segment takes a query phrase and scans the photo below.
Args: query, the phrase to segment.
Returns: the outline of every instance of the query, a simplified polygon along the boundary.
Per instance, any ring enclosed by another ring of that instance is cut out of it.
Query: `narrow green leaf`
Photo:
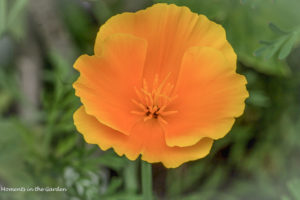
[[[12,95],[7,91],[0,91],[0,113],[1,113],[6,110],[7,110],[7,109],[11,103],[12,99]]]
[[[6,12],[7,7],[6,2],[7,4],[6,0],[0,0],[0,38],[2,34],[5,31],[6,27]]]
[[[120,188],[123,182],[121,178],[113,177],[112,178],[110,181],[110,183],[106,191],[106,195],[111,194],[117,193],[115,192],[119,189],[117,188]]]
[[[267,47],[265,46],[259,48],[253,52],[254,56],[259,57],[260,56],[266,51]]]
[[[17,0],[13,5],[12,9],[11,10],[8,15],[8,25],[9,27],[13,25],[13,23],[19,14],[21,13],[27,2],[27,0]]]
[[[273,23],[269,23],[269,27],[273,32],[277,34],[282,35],[288,34],[288,32],[282,30],[274,24]]]
[[[282,47],[279,53],[278,58],[281,60],[286,58],[290,53],[292,49],[298,38],[298,35],[294,33],[293,33],[287,41]]]
[[[283,196],[282,195],[281,200],[290,200],[290,198],[286,196]]]
[[[294,179],[296,180],[289,181],[287,185],[289,190],[295,199],[296,200],[300,200],[300,189],[299,191],[300,185],[300,179]]]
[[[56,154],[57,156],[61,156],[68,152],[70,150],[76,145],[77,139],[78,138],[77,135],[74,134],[74,136],[71,136],[63,140],[61,140],[61,141],[58,145],[57,149],[56,150]]]
[[[273,42],[261,40],[260,39],[259,43],[265,45],[271,45]]]
[[[247,99],[247,103],[248,103],[255,106],[262,107],[268,107],[270,104],[270,100],[267,95],[266,95],[264,91],[258,90],[252,90],[251,93],[250,98]]]
[[[99,165],[99,164],[106,167],[111,168],[114,170],[118,171],[124,168],[126,165],[128,161],[122,157],[120,157],[116,155],[111,151],[107,151],[104,153],[99,157],[91,160],[92,159],[90,159],[85,162],[88,162],[94,165],[95,164]]]
[[[287,37],[286,36],[282,36],[284,37],[280,37],[277,41],[275,41],[273,45],[270,46],[266,52],[265,57],[265,59],[269,59],[273,56],[274,56],[277,51],[278,53],[278,51],[283,43],[286,41]]]

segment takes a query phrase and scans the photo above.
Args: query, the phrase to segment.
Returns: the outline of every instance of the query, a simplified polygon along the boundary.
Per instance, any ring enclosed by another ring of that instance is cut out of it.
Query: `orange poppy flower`
[[[214,140],[221,138],[229,132],[236,118],[243,113],[245,105],[244,101],[248,96],[245,77],[236,73],[236,55],[231,46],[227,41],[224,29],[204,16],[193,13],[186,7],[164,4],[156,4],[151,7],[134,13],[122,13],[111,18],[101,27],[97,36],[93,56],[81,55],[73,66],[80,72],[80,76],[73,86],[83,105],[74,113],[74,124],[88,143],[97,144],[103,150],[113,148],[118,155],[126,155],[128,159],[134,160],[141,154],[141,159],[151,163],[161,162],[168,168],[177,167],[185,162],[202,158],[208,154]]]

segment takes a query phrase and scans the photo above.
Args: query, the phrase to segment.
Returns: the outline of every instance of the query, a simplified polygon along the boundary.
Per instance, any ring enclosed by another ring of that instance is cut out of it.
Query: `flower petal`
[[[172,168],[177,167],[185,162],[198,159],[206,156],[209,152],[212,146],[213,140],[208,138],[205,138],[201,140],[196,144],[190,147],[169,147],[166,145],[164,135],[162,130],[158,123],[150,120],[146,122],[141,121],[135,125],[131,134],[127,136],[102,124],[94,117],[87,114],[83,106],[74,113],[74,122],[77,129],[84,137],[87,143],[98,144],[101,149],[106,150],[112,147],[119,156],[125,155],[131,160],[135,160],[139,154],[142,154],[142,159],[150,163],[161,162],[167,167]]]
[[[175,168],[186,162],[199,159],[205,157],[209,153],[213,143],[213,140],[209,138],[204,138],[199,141],[194,145],[187,147],[171,147],[167,146],[165,139],[164,132],[162,128],[159,123],[155,120],[150,120],[146,122],[141,122],[137,127],[133,129],[133,134],[143,134],[142,138],[144,141],[143,146],[142,155],[141,159],[146,161],[150,163],[162,162],[163,165],[168,168]]]
[[[74,123],[77,129],[84,137],[87,143],[96,144],[104,151],[112,147],[117,154],[121,156],[125,154],[130,160],[135,160],[138,156],[141,150],[141,144],[139,139],[137,143],[133,138],[129,138],[129,137],[101,123],[93,116],[87,114],[83,105],[74,113],[73,119],[74,117]]]
[[[95,116],[100,122],[108,126],[125,134],[129,134],[131,128],[136,122],[139,117],[130,113],[136,106],[130,101],[135,95],[134,87],[139,85],[141,81],[147,45],[145,40],[126,34],[115,34],[106,38],[99,46],[99,54],[96,56],[90,56],[84,55],[78,58],[78,59],[73,66],[80,72],[80,77],[73,85],[76,91],[76,95],[79,96],[88,114]]]
[[[161,79],[171,72],[172,72],[170,80],[176,82],[182,58],[186,50],[193,46],[207,46],[215,48],[222,52],[232,67],[236,67],[236,55],[231,46],[227,41],[225,32],[222,26],[208,20],[206,16],[193,13],[186,7],[180,7],[173,4],[169,5],[160,3],[146,9],[133,13],[125,13],[117,15],[109,19],[100,29],[96,39],[95,50],[95,55],[99,54],[102,41],[111,34],[118,33],[125,33],[134,35],[138,37],[146,39],[149,45],[145,64],[144,76],[147,80],[151,81],[156,74],[160,74]]]
[[[178,97],[169,108],[172,110],[178,110],[177,114],[168,116],[164,119],[169,123],[165,127],[166,141],[169,146],[188,146],[193,145],[198,142],[201,138],[206,137],[217,139],[224,137],[231,128],[236,118],[243,113],[245,105],[244,101],[249,96],[245,86],[246,80],[244,76],[235,73],[235,68],[227,60],[221,52],[215,49],[207,47],[193,47],[186,52],[182,62],[181,72],[177,84],[176,92]]]

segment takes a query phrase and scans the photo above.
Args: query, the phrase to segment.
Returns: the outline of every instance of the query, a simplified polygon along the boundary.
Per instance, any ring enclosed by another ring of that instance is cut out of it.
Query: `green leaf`
[[[286,41],[287,37],[283,36],[285,37],[281,37],[270,46],[267,50],[265,55],[265,59],[269,59],[274,56],[277,51],[278,53],[278,51],[284,42]]]
[[[261,47],[254,51],[253,55],[254,53],[254,57],[255,56],[259,57],[260,56],[266,51],[267,47],[266,46],[262,46],[264,47]]]
[[[295,199],[296,200],[300,200],[300,189],[299,191],[300,185],[300,179],[294,179],[296,180],[289,181],[287,184],[289,190]]]
[[[292,49],[298,38],[298,35],[295,33],[293,33],[287,41],[282,47],[279,53],[278,58],[281,60],[286,58],[290,53]]]
[[[111,194],[116,193],[117,189],[122,185],[122,180],[121,178],[113,177],[110,181],[110,183],[107,189],[106,194]]]
[[[265,45],[271,45],[273,42],[261,40],[260,39],[259,43]]]
[[[120,157],[117,155],[112,151],[106,151],[97,158],[91,159],[87,159],[89,160],[85,161],[93,165],[98,164],[99,164],[106,167],[110,168],[114,170],[119,171],[124,168],[127,164],[128,160],[127,161],[124,157]]]
[[[6,18],[7,4],[6,0],[0,0],[0,38],[2,34],[5,31],[6,27]]]
[[[250,97],[245,101],[248,103],[254,105],[258,107],[268,107],[270,104],[270,100],[267,95],[266,95],[264,91],[258,90],[251,90],[250,93]]]
[[[5,91],[0,91],[0,113],[1,113],[9,108],[9,106],[11,103],[12,99],[13,99],[11,94],[9,92]]]
[[[273,32],[277,34],[282,35],[288,34],[289,33],[282,30],[274,24],[273,23],[269,23],[269,27]]]
[[[93,5],[92,8],[94,12],[96,17],[100,23],[104,23],[109,17],[113,15],[111,8],[109,7],[105,1],[95,1],[94,3],[93,1]]]
[[[281,200],[290,200],[290,198],[286,196],[283,196],[282,195]]]
[[[22,11],[24,8],[27,2],[27,0],[16,0],[10,12],[9,11],[8,20],[8,26],[11,26],[18,16]]]
[[[61,140],[58,145],[56,150],[56,154],[57,156],[61,156],[68,152],[70,150],[76,145],[77,139],[78,138],[76,134],[75,134],[71,136],[70,136],[65,139]]]

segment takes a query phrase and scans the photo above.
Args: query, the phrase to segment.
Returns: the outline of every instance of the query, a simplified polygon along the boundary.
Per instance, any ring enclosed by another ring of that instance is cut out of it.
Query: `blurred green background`
[[[153,165],[154,192],[157,199],[177,200],[274,200],[300,200],[300,45],[300,0],[134,0],[0,0],[0,187],[55,187],[68,188],[67,192],[0,192],[0,200],[38,200],[42,199],[99,200],[130,200],[141,199],[140,175],[139,164],[117,156],[113,151],[102,152],[97,146],[86,144],[73,125],[72,114],[80,105],[79,99],[75,97],[72,83],[78,75],[71,66],[80,54],[93,54],[93,47],[98,27],[113,15],[126,11],[134,11],[145,8],[157,2],[165,2],[188,6],[192,11],[206,15],[212,20],[223,25],[227,32],[227,37],[238,55],[238,72],[245,75],[249,81],[247,87],[250,94],[244,115],[238,119],[230,133],[223,139],[215,142],[210,155],[203,159],[187,163],[176,169],[167,170],[160,164]]]

